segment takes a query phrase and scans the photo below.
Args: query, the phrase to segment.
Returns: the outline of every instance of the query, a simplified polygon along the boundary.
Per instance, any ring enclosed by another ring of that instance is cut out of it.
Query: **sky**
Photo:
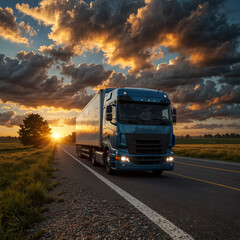
[[[82,0],[46,0],[34,1],[28,0],[20,1],[14,0],[8,1],[0,0],[0,136],[17,136],[19,125],[29,113],[38,113],[47,120],[54,134],[58,133],[62,136],[68,135],[75,131],[75,118],[81,110],[100,89],[108,87],[137,87],[157,89],[167,92],[172,102],[172,106],[177,109],[177,123],[174,128],[175,136],[232,133],[240,133],[240,49],[239,45],[240,29],[240,1],[233,0],[107,0],[86,1]]]

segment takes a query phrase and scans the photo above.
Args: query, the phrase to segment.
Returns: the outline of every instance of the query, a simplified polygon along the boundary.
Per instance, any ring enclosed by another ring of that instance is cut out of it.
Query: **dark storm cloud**
[[[63,44],[72,49],[76,54],[80,54],[86,50],[92,49],[102,50],[109,64],[113,65],[118,64],[124,67],[128,66],[131,67],[131,72],[137,72],[144,69],[154,69],[152,58],[161,57],[163,56],[161,49],[164,45],[169,51],[176,52],[185,57],[190,57],[191,62],[199,66],[215,66],[236,63],[240,61],[240,56],[237,49],[240,32],[239,24],[230,24],[224,12],[224,1],[200,1],[154,0],[144,1],[140,0],[136,1],[119,1],[114,8],[110,2],[100,0],[92,1],[89,5],[83,1],[66,1],[44,0],[40,2],[38,7],[30,8],[28,4],[17,4],[17,9],[26,14],[47,25],[53,26],[49,38],[55,41],[57,45]]]
[[[188,60],[183,57],[179,57],[171,60],[170,64],[164,63],[158,65],[157,69],[153,70],[148,70],[142,71],[137,74],[129,74],[125,77],[122,73],[115,73],[111,75],[109,80],[106,85],[110,87],[130,86],[143,87],[155,88],[168,91],[174,91],[179,86],[189,85],[193,85],[193,89],[197,83],[203,83],[203,78],[206,78],[215,76],[219,76],[219,74],[225,72],[230,71],[230,68],[227,66],[221,66],[201,68],[194,65]]]
[[[29,113],[28,113],[21,115],[16,115],[14,111],[10,110],[8,111],[7,111],[0,113],[0,126],[11,127],[18,126],[23,123],[23,119],[27,117]]]
[[[222,85],[220,89],[217,89],[216,84],[214,81],[209,80],[205,82],[207,83],[201,83],[194,85],[180,87],[174,92],[170,94],[171,98],[171,99],[174,103],[178,103],[199,104],[199,108],[207,108],[213,106],[211,105],[228,104],[240,103],[240,97],[239,93],[240,91],[240,87],[234,87],[231,85]]]
[[[59,47],[58,49],[54,48],[54,46],[53,44],[49,46],[41,46],[39,49],[39,51],[51,56],[52,57],[57,61],[59,60],[62,61],[66,62],[70,61],[70,60],[74,54],[74,51],[70,50],[72,49],[68,47]]]
[[[211,107],[203,109],[199,109],[193,110],[189,108],[188,104],[181,104],[178,108],[178,122],[192,122],[193,120],[197,120],[202,121],[208,119],[239,119],[240,117],[240,104],[229,105],[225,105],[225,106],[221,108],[217,108]]]
[[[219,81],[221,83],[225,83],[233,85],[240,85],[240,64],[236,64],[238,65],[234,65],[231,69],[232,70],[228,72],[224,74],[223,75],[222,79],[221,77]]]
[[[228,127],[226,128],[231,128],[240,129],[240,125],[236,123],[226,124],[200,124],[202,123],[198,124],[199,123],[192,125],[186,125],[182,128],[185,129],[204,129],[211,130],[224,128]]]
[[[10,110],[9,111],[1,112],[0,113],[0,125],[7,125],[10,120],[14,115],[15,114],[14,111]]]
[[[238,40],[240,33],[240,28],[239,24],[229,24],[225,14],[210,7],[208,2],[203,3],[205,4],[199,5],[197,9],[192,11],[190,15],[180,20],[176,29],[172,33],[176,40],[174,43],[169,45],[169,49],[172,51],[182,52],[186,55],[190,55],[190,59],[195,63],[202,66],[232,64],[240,61],[240,55],[237,50],[238,44]]]
[[[18,125],[23,124],[23,119],[24,119],[31,113],[26,113],[22,115],[14,115],[13,119],[12,117],[7,126],[9,127],[16,126],[20,126]]]
[[[105,71],[103,66],[104,65],[91,63],[92,64],[82,63],[77,67],[73,64],[67,66],[63,66],[62,73],[64,75],[71,77],[72,81],[71,82],[71,87],[69,84],[68,88],[66,85],[66,89],[77,88],[81,89],[86,87],[87,86],[95,87],[96,86],[100,84],[104,81],[109,78],[109,77],[112,73],[112,71]]]
[[[22,36],[20,30],[17,25],[16,21],[16,17],[13,15],[13,11],[12,9],[7,7],[7,8],[4,9],[0,7],[0,37],[1,37],[12,42],[14,42],[28,44],[28,39]],[[22,26],[24,24],[25,26],[24,22],[22,22]]]
[[[72,82],[64,85],[63,79],[60,79],[56,76],[49,77],[48,72],[53,63],[54,59],[38,54],[34,54],[33,52],[25,53],[23,51],[17,54],[17,59],[13,59],[6,57],[2,54],[0,56],[0,99],[4,102],[11,101],[25,106],[32,107],[48,106],[49,107],[60,107],[66,109],[82,109],[92,97],[92,95],[88,95],[85,89],[91,82],[94,86],[94,82],[103,81],[111,74],[111,71],[105,71],[103,67],[94,64],[90,65],[84,64],[77,68],[71,65],[65,68],[66,74],[70,74],[76,71],[76,79],[73,74]]]

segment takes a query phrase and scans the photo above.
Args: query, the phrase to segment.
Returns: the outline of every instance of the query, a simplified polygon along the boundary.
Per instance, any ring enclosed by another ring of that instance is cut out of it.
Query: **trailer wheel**
[[[97,166],[97,163],[95,157],[95,153],[94,148],[91,152],[91,162],[93,166]]]
[[[161,175],[162,173],[162,171],[160,170],[154,170],[151,172],[155,175]]]
[[[79,158],[83,158],[82,152],[82,148],[81,146],[80,150],[77,151],[77,154]]]
[[[111,168],[110,161],[111,156],[110,155],[110,150],[107,150],[105,153],[105,168],[106,172],[110,175],[114,175],[116,172],[115,170]]]

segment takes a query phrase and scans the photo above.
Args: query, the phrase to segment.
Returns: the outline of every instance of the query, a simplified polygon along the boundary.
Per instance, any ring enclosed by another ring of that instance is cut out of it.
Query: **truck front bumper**
[[[124,162],[116,161],[115,164],[115,169],[118,171],[145,171],[160,170],[164,171],[169,170],[173,170],[174,168],[174,162],[167,162],[156,164],[140,164],[142,165],[131,163],[133,162]]]
[[[163,155],[132,155],[128,153],[127,149],[123,149],[125,150],[116,151],[116,153],[111,154],[111,164],[116,171],[147,171],[158,170],[162,171],[173,170],[174,168],[173,153],[169,152]],[[121,161],[121,156],[125,156],[125,161]],[[139,158],[144,160],[137,160],[135,159],[140,159]],[[170,159],[171,157],[171,161],[166,161]]]

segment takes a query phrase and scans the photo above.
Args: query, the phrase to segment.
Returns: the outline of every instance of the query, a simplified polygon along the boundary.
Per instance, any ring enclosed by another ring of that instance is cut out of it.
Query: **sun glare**
[[[51,136],[55,139],[59,139],[60,138],[60,134],[59,133],[55,133]]]

